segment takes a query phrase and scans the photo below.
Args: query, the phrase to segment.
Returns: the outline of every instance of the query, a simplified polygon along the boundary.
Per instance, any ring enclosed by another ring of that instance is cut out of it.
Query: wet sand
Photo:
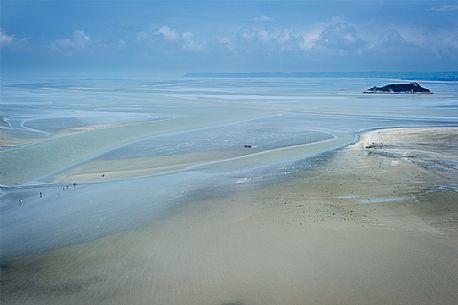
[[[363,135],[358,143],[318,158],[310,166],[276,183],[261,187],[251,186],[249,181],[245,182],[246,189],[226,197],[201,199],[181,205],[163,218],[138,229],[114,234],[89,242],[53,250],[37,255],[5,260],[2,266],[2,303],[7,304],[305,304],[455,304],[458,297],[458,216],[457,168],[453,166],[457,160],[458,128],[424,128],[420,129],[392,129],[372,131]]]
[[[2,152],[0,167],[1,174],[0,179],[0,185],[21,185],[30,183],[38,179],[78,165],[106,152],[155,135],[180,131],[195,128],[200,128],[217,123],[221,124],[229,122],[234,119],[234,114],[228,111],[220,116],[216,115],[204,121],[200,118],[192,117],[183,117],[126,123],[115,124],[98,128],[94,126],[89,126],[77,132],[71,132],[61,131],[65,136],[54,136],[37,141],[23,147],[16,147]],[[253,111],[247,111],[242,115],[238,116],[242,119],[250,119],[254,117]],[[0,146],[12,145],[10,140],[0,143]],[[6,133],[0,130],[0,135],[2,139]]]
[[[351,133],[343,132],[337,132],[331,136],[334,138],[303,144],[292,145],[265,150],[254,149],[210,150],[163,156],[132,158],[127,158],[107,160],[95,160],[84,163],[69,170],[64,170],[58,174],[49,176],[52,182],[61,182],[68,183],[72,181],[81,182],[96,181],[100,181],[100,173],[105,173],[106,180],[115,179],[137,177],[149,175],[157,173],[161,174],[193,169],[197,169],[212,166],[212,171],[223,171],[240,169],[240,170],[265,166],[272,164],[279,164],[290,161],[297,160],[309,156],[317,155],[328,150],[333,150],[351,143],[355,140],[355,136]]]

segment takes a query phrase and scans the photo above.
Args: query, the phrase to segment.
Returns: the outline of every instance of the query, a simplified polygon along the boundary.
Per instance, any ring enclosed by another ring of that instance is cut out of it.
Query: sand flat
[[[162,156],[114,159],[98,159],[83,163],[66,171],[61,172],[56,175],[51,177],[51,182],[81,182],[100,181],[100,175],[104,172],[104,181],[112,179],[128,178],[149,175],[156,173],[168,173],[183,170],[187,170],[207,167],[211,166],[211,171],[237,170],[270,165],[293,160],[297,160],[309,156],[319,154],[325,151],[339,148],[352,142],[356,137],[350,133],[340,132],[333,135],[332,139],[303,144],[293,145],[267,150],[248,149],[241,147],[237,150],[208,150]]]
[[[457,182],[453,175],[441,175],[423,166],[420,160],[426,154],[404,157],[364,148],[377,139],[393,150],[397,142],[415,149],[413,136],[420,137],[426,132],[434,134],[431,138],[425,137],[420,146],[424,152],[437,151],[437,145],[444,145],[438,138],[449,142],[458,130],[454,129],[415,129],[374,131],[364,135],[358,143],[328,156],[315,166],[277,183],[257,188],[248,188],[230,196],[202,199],[181,205],[166,217],[138,229],[115,234],[89,242],[49,251],[40,255],[24,257],[4,262],[2,273],[3,299],[7,304],[302,304],[454,304],[458,296],[458,205],[458,193],[450,189],[441,189],[436,186]],[[358,201],[372,198],[388,198],[371,204],[362,204]],[[388,201],[392,197],[406,198],[401,201]]]
[[[202,127],[220,122],[226,122],[233,116],[229,115],[220,117],[216,116],[211,120],[203,122],[200,118],[190,117],[122,124],[105,128],[89,129],[64,136],[51,138],[18,148],[2,152],[0,156],[0,170],[3,174],[0,178],[0,184],[7,185],[16,185],[25,183],[61,170],[65,168],[79,163],[127,143],[160,133],[173,132],[185,129]],[[247,112],[243,118],[249,118],[252,113]]]

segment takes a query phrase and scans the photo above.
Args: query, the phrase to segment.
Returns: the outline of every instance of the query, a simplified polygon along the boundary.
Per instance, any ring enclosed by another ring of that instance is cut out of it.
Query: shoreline
[[[109,235],[95,240],[48,251],[37,255],[15,258],[2,267],[2,296],[7,304],[73,304],[82,303],[115,304],[141,303],[154,304],[302,304],[306,302],[313,304],[453,304],[458,296],[458,205],[458,192],[438,186],[456,183],[458,169],[449,169],[449,174],[443,176],[439,160],[456,161],[456,148],[448,144],[458,144],[458,128],[395,128],[369,131],[363,134],[356,143],[330,153],[314,167],[303,169],[286,179],[258,187],[245,183],[241,190],[223,197],[210,197],[178,205],[164,217],[142,227]],[[384,143],[383,147],[364,148],[371,142]],[[428,162],[436,166],[428,169]]]

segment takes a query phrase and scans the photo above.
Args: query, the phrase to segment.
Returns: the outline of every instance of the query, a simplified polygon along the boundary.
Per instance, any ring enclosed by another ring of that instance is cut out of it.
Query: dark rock
[[[422,87],[422,86],[415,82],[408,84],[390,84],[383,87],[375,87],[375,86],[363,92],[364,93],[386,93],[390,94],[397,93],[418,94],[432,94],[432,92],[428,89]]]

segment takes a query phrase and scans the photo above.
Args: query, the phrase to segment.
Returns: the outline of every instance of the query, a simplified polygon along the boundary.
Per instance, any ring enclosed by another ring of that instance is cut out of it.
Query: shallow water
[[[119,80],[84,80],[58,79],[25,81],[8,80],[2,81],[0,119],[0,133],[23,143],[0,152],[1,215],[0,230],[3,256],[20,255],[95,238],[143,224],[163,215],[172,207],[192,197],[223,193],[236,185],[248,187],[269,175],[280,179],[292,171],[294,164],[322,153],[340,148],[353,142],[361,131],[375,128],[431,126],[458,126],[458,84],[454,82],[421,82],[423,86],[433,90],[434,95],[365,95],[361,93],[364,89],[394,81],[382,79],[216,79],[185,78],[181,79]],[[139,171],[127,176],[112,176],[96,170],[97,178],[74,187],[71,180],[64,180],[68,173],[103,162],[113,162],[114,171],[118,161],[134,162],[140,158],[139,169],[149,165],[154,171]],[[159,157],[179,158],[184,160],[182,166],[167,168]],[[187,155],[199,157],[187,162]],[[60,183],[54,183],[56,177],[64,177]],[[244,148],[245,143],[253,147]]]

